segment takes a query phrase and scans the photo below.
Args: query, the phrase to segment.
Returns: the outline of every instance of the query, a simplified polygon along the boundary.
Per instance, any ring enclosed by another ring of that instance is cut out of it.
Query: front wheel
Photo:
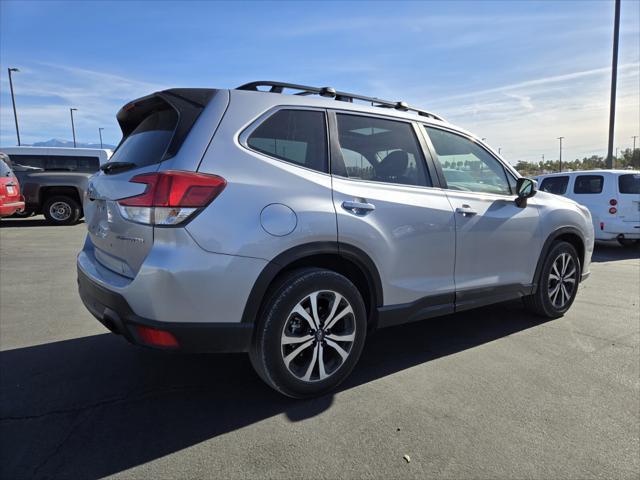
[[[351,373],[361,354],[366,334],[366,311],[362,297],[356,287],[346,277],[331,271],[313,268],[296,271],[288,275],[270,295],[258,326],[250,354],[251,361],[258,374],[268,385],[287,396],[301,398],[321,395],[336,387]]]
[[[552,246],[544,262],[538,283],[537,289],[535,293],[523,299],[527,308],[537,315],[551,319],[560,317],[569,310],[576,296],[581,275],[581,267],[576,249],[569,242],[559,241]]]
[[[43,213],[48,222],[55,225],[72,225],[78,222],[82,212],[80,204],[74,199],[70,197],[62,195],[52,196],[45,201],[43,207]]]

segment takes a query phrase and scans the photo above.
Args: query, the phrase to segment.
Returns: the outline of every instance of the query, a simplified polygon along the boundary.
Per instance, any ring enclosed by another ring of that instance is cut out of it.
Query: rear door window
[[[285,110],[276,111],[250,134],[247,140],[247,145],[253,150],[284,161],[322,172],[328,173],[326,125],[324,112],[309,110]]]
[[[597,194],[601,193],[603,189],[604,177],[601,175],[578,175],[575,180],[574,189],[574,194]]]
[[[140,167],[161,162],[174,134],[178,119],[176,111],[171,108],[163,108],[153,111],[143,119],[129,135],[123,139],[109,161],[114,162],[130,162]]]
[[[624,194],[640,194],[640,174],[624,174],[619,176],[618,181],[619,193]]]
[[[431,186],[424,159],[413,128],[410,123],[373,117],[337,113],[338,140],[344,168],[340,165],[335,165],[334,174],[345,176],[349,178],[389,183],[422,186]]]
[[[558,195],[562,195],[566,193],[567,188],[569,180],[569,176],[557,176],[553,177],[548,177],[543,179],[540,185],[539,189],[542,191]]]

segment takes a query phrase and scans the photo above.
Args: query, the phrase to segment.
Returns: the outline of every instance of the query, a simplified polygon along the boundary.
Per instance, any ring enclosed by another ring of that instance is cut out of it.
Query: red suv
[[[10,167],[10,162],[5,154],[0,154],[0,217],[4,217],[12,215],[17,212],[24,210],[25,205],[24,198],[21,194],[18,180]]]

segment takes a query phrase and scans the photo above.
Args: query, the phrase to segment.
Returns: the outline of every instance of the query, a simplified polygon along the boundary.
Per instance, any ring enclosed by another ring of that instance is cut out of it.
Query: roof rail
[[[237,90],[260,91],[266,91],[270,93],[283,93],[284,89],[299,91],[294,95],[312,95],[316,94],[328,98],[333,98],[338,101],[344,101],[352,103],[356,100],[364,101],[374,106],[385,108],[391,108],[402,111],[412,111],[421,116],[428,117],[444,122],[443,118],[430,112],[409,106],[406,102],[398,101],[397,102],[384,100],[378,98],[338,91],[331,87],[316,87],[273,81],[255,81],[240,86],[236,88]],[[259,87],[269,87],[269,90],[259,90]]]

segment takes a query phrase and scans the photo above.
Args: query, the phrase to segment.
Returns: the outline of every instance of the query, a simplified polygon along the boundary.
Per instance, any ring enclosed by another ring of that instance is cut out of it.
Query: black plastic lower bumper
[[[139,325],[153,328],[169,332],[177,339],[180,351],[204,353],[209,352],[247,352],[250,346],[253,330],[253,325],[249,323],[204,323],[160,322],[140,317],[135,314],[122,296],[96,284],[78,268],[78,284],[80,297],[88,310],[107,328],[114,333],[122,335],[132,343],[149,346],[140,339],[135,327]]]

